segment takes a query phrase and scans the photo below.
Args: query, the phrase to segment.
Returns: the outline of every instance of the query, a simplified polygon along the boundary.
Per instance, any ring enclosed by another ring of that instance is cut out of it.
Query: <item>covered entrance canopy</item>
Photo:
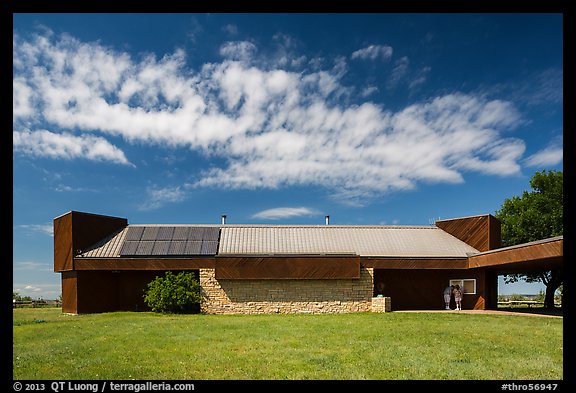
[[[495,270],[500,274],[523,273],[561,269],[563,266],[563,236],[559,236],[533,242],[525,243],[513,246],[496,249],[469,256],[469,268],[484,268],[488,270]]]

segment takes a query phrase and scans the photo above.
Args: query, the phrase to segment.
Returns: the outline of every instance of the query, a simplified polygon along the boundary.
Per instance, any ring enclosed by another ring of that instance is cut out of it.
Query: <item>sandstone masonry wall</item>
[[[199,273],[202,298],[201,312],[208,314],[254,314],[277,313],[337,313],[371,311],[373,290],[373,268],[361,268],[360,279],[333,279],[317,280],[297,279],[275,280],[215,280],[215,269],[200,269]]]

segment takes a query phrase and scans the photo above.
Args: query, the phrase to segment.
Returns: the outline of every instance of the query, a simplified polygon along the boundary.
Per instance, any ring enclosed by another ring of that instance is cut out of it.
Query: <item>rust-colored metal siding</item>
[[[73,269],[73,259],[72,236],[72,214],[69,213],[54,219],[53,223],[54,227],[54,272],[69,271]]]
[[[78,313],[77,300],[77,292],[78,288],[77,281],[77,272],[73,271],[63,271],[61,276],[62,296],[62,312],[75,314]]]
[[[385,269],[468,269],[468,258],[388,258],[366,257],[367,258],[361,258],[361,265],[368,268]]]
[[[285,257],[216,257],[215,262],[215,279],[356,279],[360,278],[360,256],[303,257],[299,256],[287,256]]]
[[[499,249],[492,252],[471,256],[469,259],[469,268],[490,267],[501,269],[506,269],[543,270],[561,268],[563,264],[563,238],[530,243]]]
[[[490,215],[483,215],[477,216],[438,221],[436,222],[436,226],[468,244],[476,249],[480,251],[486,251],[501,247],[500,232],[500,223],[496,218]]]
[[[127,226],[129,222],[124,218],[113,217],[77,212],[72,212],[73,228],[73,250],[75,254],[80,252],[96,243],[102,239],[119,230]]]
[[[202,268],[215,268],[214,257],[180,258],[151,258],[147,257],[137,258],[128,258],[119,257],[115,258],[75,258],[75,270],[158,270],[162,271],[173,270],[196,270]]]
[[[476,294],[467,294],[463,296],[463,309],[485,309],[485,276],[483,270],[431,270],[387,269],[374,269],[374,276],[375,289],[380,281],[384,284],[384,296],[391,297],[392,310],[439,310],[444,309],[443,291],[451,279],[476,279]]]
[[[126,226],[128,221],[123,218],[113,217],[72,211],[54,219],[54,271],[57,272],[74,270],[74,255],[81,253],[83,249],[91,246],[95,243]]]

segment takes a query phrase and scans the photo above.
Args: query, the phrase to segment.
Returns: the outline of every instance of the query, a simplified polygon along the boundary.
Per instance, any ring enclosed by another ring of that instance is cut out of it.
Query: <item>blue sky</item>
[[[505,200],[528,189],[531,176],[538,170],[563,170],[563,95],[562,14],[13,14],[13,290],[33,297],[56,298],[60,293],[60,275],[53,272],[53,218],[72,210],[124,217],[131,223],[218,223],[224,213],[229,223],[322,224],[328,214],[333,224],[430,225],[434,220],[489,213],[494,214]],[[525,285],[500,288],[501,293],[537,293],[541,286]]]

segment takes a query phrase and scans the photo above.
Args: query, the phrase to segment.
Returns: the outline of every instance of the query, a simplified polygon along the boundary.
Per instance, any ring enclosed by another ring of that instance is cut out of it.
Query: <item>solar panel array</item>
[[[216,227],[176,226],[129,226],[120,253],[121,256],[183,256],[198,255],[211,256],[217,253],[220,228]]]

